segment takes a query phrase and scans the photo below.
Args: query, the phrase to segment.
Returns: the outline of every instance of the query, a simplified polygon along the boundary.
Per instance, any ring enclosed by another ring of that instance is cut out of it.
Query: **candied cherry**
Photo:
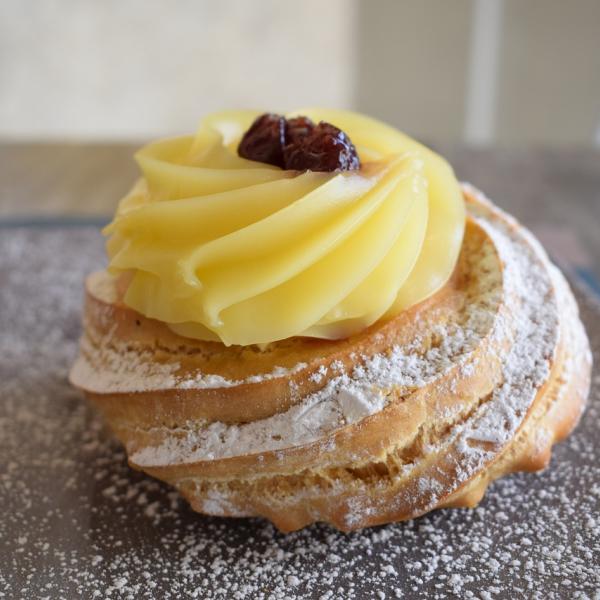
[[[258,117],[252,124],[241,140],[238,147],[238,155],[244,158],[251,160],[265,163],[284,168],[283,149],[285,142],[285,128],[286,124],[285,120],[282,116],[275,114],[267,113]]]
[[[286,119],[285,136],[285,141],[286,145],[301,143],[301,140],[312,132],[315,126],[314,122],[307,117],[302,116]]]
[[[286,169],[302,171],[310,170],[326,172],[355,170],[360,168],[360,162],[355,148],[350,139],[343,131],[331,124],[323,121],[316,125],[309,117],[301,116],[288,119],[276,114],[267,113],[258,117],[244,135],[238,147],[238,154],[245,158],[274,165]]]
[[[325,172],[355,170],[360,168],[360,162],[355,148],[347,135],[337,127],[325,122],[320,122],[297,141],[284,147],[284,160],[286,169],[321,171]]]

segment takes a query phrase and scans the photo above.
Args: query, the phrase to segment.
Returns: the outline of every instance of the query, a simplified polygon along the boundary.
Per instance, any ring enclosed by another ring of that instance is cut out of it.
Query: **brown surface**
[[[137,173],[137,168],[132,157],[133,152],[139,145],[106,144],[49,143],[0,143],[0,218],[29,215],[69,215],[106,216],[111,214],[119,200],[131,186]]]
[[[587,255],[596,276],[600,279],[600,150],[588,149],[539,149],[519,150],[504,148],[473,149],[445,147],[435,148],[449,159],[460,179],[469,181],[482,190],[498,205],[509,212],[537,233],[542,228],[555,227],[576,237]],[[569,258],[561,256],[561,248],[549,244],[549,240],[542,239],[548,250],[558,262],[569,262]]]

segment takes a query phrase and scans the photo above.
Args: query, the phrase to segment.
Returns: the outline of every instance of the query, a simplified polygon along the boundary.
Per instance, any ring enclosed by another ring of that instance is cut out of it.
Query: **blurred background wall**
[[[272,108],[318,104],[348,106],[353,99],[355,5],[345,0],[312,0],[295,3],[277,0],[0,0],[0,135],[18,137],[144,138],[166,133],[193,130],[203,113],[234,107]]]
[[[600,145],[600,0],[365,0],[131,0],[0,0],[0,137],[11,139],[144,139],[163,134],[193,130],[203,113],[224,108],[247,107],[281,110],[313,104],[353,108],[378,116],[429,142],[456,142],[511,145],[548,144]]]

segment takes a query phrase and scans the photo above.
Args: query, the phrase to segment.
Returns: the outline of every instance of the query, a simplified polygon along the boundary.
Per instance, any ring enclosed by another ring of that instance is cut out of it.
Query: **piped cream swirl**
[[[110,269],[115,275],[127,273],[130,279],[123,301],[146,316],[160,320],[184,336],[244,345],[271,342],[299,335],[333,339],[348,336],[384,317],[391,316],[430,296],[448,280],[454,268],[462,240],[465,219],[464,202],[452,170],[442,158],[391,127],[356,113],[313,109],[294,112],[332,123],[350,135],[364,166],[357,172],[331,173],[295,172],[240,158],[236,151],[239,140],[259,112],[223,112],[206,117],[196,135],[159,141],[146,146],[135,155],[144,175],[120,204],[114,220],[107,228]]]

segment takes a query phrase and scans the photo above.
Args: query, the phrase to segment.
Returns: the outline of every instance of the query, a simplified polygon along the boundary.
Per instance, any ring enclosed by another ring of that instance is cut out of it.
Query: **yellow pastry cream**
[[[342,110],[304,109],[292,113],[333,124],[347,134],[360,157],[360,170],[324,172],[288,170],[238,156],[239,141],[260,113],[251,111],[221,112],[205,118],[196,134],[153,142],[135,154],[143,176],[121,202],[113,222],[105,228],[111,273],[129,281],[124,297],[125,304],[148,317],[167,323],[178,335],[239,345],[264,344],[295,336],[335,339],[351,335],[380,319],[390,317],[430,296],[446,283],[455,266],[464,233],[465,209],[460,189],[451,167],[438,155],[396,129],[365,116]]]

